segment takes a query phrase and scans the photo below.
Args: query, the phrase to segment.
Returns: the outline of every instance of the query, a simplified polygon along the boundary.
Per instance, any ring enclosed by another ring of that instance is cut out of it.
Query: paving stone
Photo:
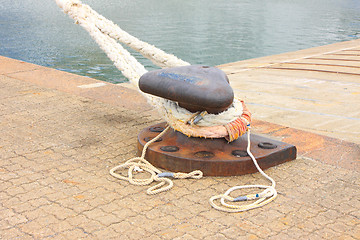
[[[118,233],[123,234],[127,232],[132,229],[132,225],[128,222],[124,220],[123,221],[111,225],[111,228]]]
[[[151,237],[150,237],[152,234],[148,232],[139,226],[135,225],[132,225],[132,231],[129,231],[129,229],[126,233],[126,236],[128,236],[128,239],[136,240],[137,239],[151,239]]]
[[[273,202],[261,208],[241,213],[231,214],[217,211],[209,205],[208,200],[211,196],[226,191],[229,187],[241,184],[269,184],[260,174],[252,174],[234,177],[205,177],[199,180],[175,180],[173,189],[167,192],[151,196],[146,194],[147,186],[134,186],[125,181],[118,180],[109,175],[109,169],[118,164],[122,163],[136,154],[136,135],[144,127],[159,121],[159,117],[152,112],[132,110],[83,97],[41,87],[12,78],[0,74],[0,86],[10,90],[7,98],[0,94],[1,119],[7,122],[0,125],[0,154],[3,159],[0,162],[0,239],[7,239],[100,239],[303,239],[359,239],[360,222],[359,217],[360,175],[358,171],[334,166],[301,156],[296,160],[265,171],[277,181],[278,196]]]
[[[239,239],[240,237],[244,237],[246,233],[242,230],[235,226],[232,226],[228,228],[221,231],[221,232],[226,238],[231,239]]]
[[[105,226],[98,221],[96,220],[89,220],[84,222],[77,226],[80,227],[84,230],[84,232],[92,234],[93,233],[102,229],[106,228]]]
[[[18,214],[13,216],[12,216],[5,219],[9,224],[13,226],[23,223],[27,222],[28,220],[25,216]]]
[[[66,231],[68,231],[74,228],[73,226],[69,224],[67,220],[63,221],[56,221],[55,223],[51,224],[50,223],[48,227],[52,229],[55,233],[60,233]]]
[[[106,226],[108,226],[112,224],[117,223],[121,221],[121,219],[119,219],[116,215],[112,214],[106,214],[106,215],[98,217],[95,219],[98,221],[102,224]]]
[[[1,219],[0,222],[0,230],[4,230],[13,228],[15,226],[11,224],[6,220],[4,219]]]
[[[33,236],[36,235],[38,235],[40,231],[43,227],[35,220],[31,220],[23,224],[20,224],[18,228],[20,230],[23,232]]]
[[[279,234],[272,236],[268,237],[267,239],[271,240],[280,239],[285,239],[283,240],[288,239],[295,239],[297,238],[293,238],[284,232],[280,232]],[[252,238],[255,239],[259,239],[257,238]]]
[[[193,240],[197,239],[195,238],[189,234],[185,234],[179,237],[174,238],[174,240]]]
[[[23,239],[24,237],[24,240],[27,236],[17,228],[11,228],[5,231],[2,231],[0,234],[1,239]],[[29,239],[34,239],[32,238],[31,238]]]
[[[325,228],[323,229],[319,229],[315,231],[311,234],[308,236],[311,236],[315,234],[321,236],[322,236],[323,239],[332,239],[341,237],[341,234],[340,234],[335,231],[334,231],[330,228]]]
[[[85,232],[82,229],[77,228],[67,231],[61,233],[62,238],[65,239],[93,239],[95,238],[91,235]]]
[[[4,208],[6,209],[0,210],[0,218],[3,219],[14,216],[15,215],[17,214],[11,209]]]

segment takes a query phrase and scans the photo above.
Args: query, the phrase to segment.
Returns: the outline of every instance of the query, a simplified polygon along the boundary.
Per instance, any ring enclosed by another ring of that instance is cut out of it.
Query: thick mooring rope
[[[250,132],[249,128],[251,120],[251,116],[243,101],[235,99],[233,104],[225,111],[219,114],[214,114],[198,113],[195,115],[189,111],[179,106],[176,102],[146,94],[143,96],[147,97],[149,103],[157,107],[159,111],[165,118],[169,125],[165,130],[152,140],[146,143],[143,149],[141,157],[132,158],[124,163],[115,167],[110,170],[110,174],[118,179],[125,180],[134,185],[148,185],[155,181],[159,183],[147,190],[147,194],[156,194],[170,189],[173,185],[172,180],[166,177],[179,178],[193,178],[198,179],[202,177],[202,172],[198,170],[188,173],[176,173],[162,172],[145,159],[145,155],[149,145],[157,140],[166,133],[170,126],[190,136],[215,138],[226,137],[229,141],[233,141],[243,134],[248,130],[248,143],[247,152],[252,159],[259,172],[270,181],[272,182],[272,186],[258,185],[249,185],[232,187],[223,194],[210,198],[210,204],[216,209],[228,212],[238,212],[260,207],[272,201],[277,195],[275,188],[275,181],[263,172],[257,163],[255,158],[250,151]],[[145,57],[149,59],[156,65],[162,67],[173,67],[189,65],[190,64],[182,60],[132,36],[111,21],[100,15],[89,6],[78,0],[56,0],[57,5],[65,11],[75,22],[84,28],[113,62],[126,78],[137,87],[139,79],[147,70],[124,48],[115,40],[117,40],[139,52]],[[246,188],[261,188],[266,190],[258,194],[247,195],[234,198],[230,196],[230,193],[236,190]],[[135,178],[136,171],[145,171],[151,176],[148,178]],[[256,201],[247,205],[238,205],[230,204],[226,202],[248,201],[252,200]],[[195,124],[186,124],[190,118],[193,123],[193,117],[197,117],[201,115],[201,121]],[[117,172],[122,169],[128,169],[127,176],[122,175]],[[214,203],[219,198],[221,205]]]
[[[138,51],[145,57],[149,58],[157,65],[163,67],[169,67],[189,65],[190,64],[180,59],[134,37],[129,34],[116,25],[99,14],[90,7],[78,0],[56,0],[57,4],[78,24],[84,28],[113,62],[114,64],[123,74],[127,78],[137,87],[139,78],[147,71],[132,55],[115,40],[116,39]],[[221,114],[206,114],[201,121],[195,126],[183,126],[183,130],[187,135],[198,136],[206,138],[219,138],[228,136],[228,131],[223,131],[224,125],[233,121],[240,117],[242,113],[242,105],[235,100],[233,105]],[[181,107],[176,103],[172,101],[147,94],[144,94],[150,104],[156,107],[160,113],[171,126],[175,126],[181,122],[185,122],[193,113]],[[201,134],[198,131],[198,127],[213,127],[207,130],[206,128],[202,129]]]
[[[121,71],[124,76],[128,79],[135,85],[137,85],[139,78],[147,71],[131,54],[112,38],[101,31],[95,24],[99,21],[97,13],[86,4],[82,4],[80,0],[56,0],[57,5],[62,8],[65,13],[74,20],[76,24],[78,24],[84,28],[113,62],[116,67]]]

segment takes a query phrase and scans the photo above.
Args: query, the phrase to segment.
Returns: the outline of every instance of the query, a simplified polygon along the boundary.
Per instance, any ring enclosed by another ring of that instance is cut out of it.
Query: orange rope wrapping
[[[231,142],[237,139],[248,131],[248,126],[251,122],[251,114],[244,102],[245,101],[241,101],[243,108],[243,112],[241,116],[235,120],[223,126],[226,128],[228,135],[224,138],[229,142]]]

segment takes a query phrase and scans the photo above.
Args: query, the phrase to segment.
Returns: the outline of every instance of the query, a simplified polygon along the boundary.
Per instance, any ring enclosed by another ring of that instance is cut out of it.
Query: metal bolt
[[[176,146],[164,146],[160,148],[162,151],[169,152],[175,152],[179,150],[180,149]]]
[[[233,150],[231,154],[234,156],[239,157],[244,157],[249,156],[247,152],[243,150]]]
[[[210,158],[215,156],[215,154],[211,152],[207,151],[201,151],[197,152],[194,154],[196,157],[203,158]]]
[[[277,147],[278,146],[269,142],[260,142],[258,145],[258,147],[265,149],[273,149]]]
[[[151,127],[149,130],[152,132],[160,132],[164,131],[164,128],[163,127],[155,126],[156,127]]]
[[[147,142],[153,139],[152,137],[146,137],[145,136],[144,141]],[[160,138],[155,141],[155,142],[159,142],[162,141],[162,138]]]

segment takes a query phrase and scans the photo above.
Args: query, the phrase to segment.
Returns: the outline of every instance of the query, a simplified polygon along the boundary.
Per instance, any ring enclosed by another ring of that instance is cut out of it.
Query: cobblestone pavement
[[[198,180],[175,180],[173,189],[165,193],[151,196],[146,194],[146,187],[132,186],[109,175],[110,168],[136,155],[136,136],[141,129],[159,121],[151,111],[137,111],[111,105],[94,100],[24,82],[4,75],[0,75],[0,200],[0,239],[202,239],[360,239],[360,173],[356,171],[333,166],[301,156],[295,160],[265,171],[277,181],[277,190],[281,193],[275,201],[261,208],[242,213],[233,214],[216,211],[208,203],[209,197],[223,192],[233,185],[260,183],[269,184],[260,174],[255,174],[233,177],[208,177]]]

